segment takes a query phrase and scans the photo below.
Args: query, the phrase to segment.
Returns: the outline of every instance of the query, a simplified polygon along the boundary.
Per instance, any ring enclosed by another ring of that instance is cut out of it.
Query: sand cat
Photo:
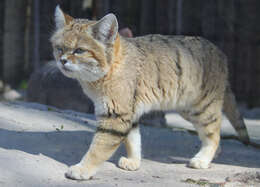
[[[89,149],[85,155],[79,163],[70,167],[66,174],[67,178],[84,180],[92,177],[103,162],[110,158],[122,142],[126,145],[127,157],[121,157],[118,166],[126,170],[136,170],[140,167],[141,157],[141,139],[137,120],[144,114],[152,110],[165,110],[174,109],[187,120],[192,122],[197,131],[202,144],[200,151],[189,161],[189,166],[193,168],[208,168],[214,156],[220,140],[220,129],[222,114],[222,109],[235,128],[244,143],[248,143],[249,139],[245,125],[236,105],[234,97],[228,82],[227,58],[215,45],[200,37],[151,35],[134,38],[124,38],[118,34],[118,23],[115,15],[109,14],[98,21],[92,21],[85,19],[75,19],[65,13],[57,6],[55,13],[56,30],[51,39],[58,67],[64,75],[78,80],[85,94],[93,100],[95,107],[95,114],[98,120],[98,126]]]

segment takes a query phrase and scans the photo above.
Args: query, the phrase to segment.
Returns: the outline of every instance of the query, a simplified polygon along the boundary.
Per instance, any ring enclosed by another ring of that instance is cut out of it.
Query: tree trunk
[[[95,19],[99,19],[101,18],[108,13],[109,13],[110,7],[110,1],[106,0],[93,0],[93,18]]]
[[[176,29],[176,1],[169,0],[165,0],[163,4],[161,1],[156,1],[156,33],[165,34],[175,34]],[[161,24],[163,23],[168,23],[166,24]]]
[[[255,92],[255,87],[253,78],[254,72],[254,68],[253,64],[256,64],[256,59],[254,59],[255,48],[253,48],[253,43],[255,42],[255,38],[259,33],[255,30],[255,26],[258,20],[256,14],[258,13],[256,3],[259,0],[254,0],[246,1],[240,0],[236,2],[236,34],[237,42],[236,55],[234,58],[236,62],[236,68],[235,70],[237,74],[235,83],[236,91],[238,97],[243,100],[247,100],[249,105],[254,103],[256,98],[253,93]]]
[[[140,31],[141,35],[148,34],[152,34],[156,32],[155,22],[156,24],[155,17],[155,11],[156,1],[154,0],[141,0],[140,4],[141,4],[140,24]]]
[[[24,53],[24,39],[26,8],[27,1],[8,0],[5,4],[5,10],[4,33],[4,42],[3,75],[4,81],[14,86],[18,85],[20,81],[23,76],[23,67],[25,58]]]
[[[0,27],[0,79],[3,79],[3,53],[4,55],[3,51],[3,47],[4,31],[4,9],[5,1],[0,1],[0,24],[1,22]]]
[[[52,47],[49,41],[49,40],[54,29],[54,21],[53,23],[54,12],[56,5],[57,5],[55,1],[43,1],[39,0],[39,4],[40,10],[39,9],[40,21],[39,27],[40,29],[40,42],[39,40],[40,48],[41,48],[39,52],[40,52],[40,65],[42,65],[48,61],[53,59],[53,54]]]

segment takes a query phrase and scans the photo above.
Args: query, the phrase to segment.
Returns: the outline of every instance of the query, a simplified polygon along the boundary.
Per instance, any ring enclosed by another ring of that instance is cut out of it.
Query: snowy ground
[[[95,119],[93,115],[78,113],[70,111],[63,111],[42,105],[29,103],[0,103],[0,186],[7,187],[20,186],[18,187],[43,186],[96,186],[145,186],[153,187],[158,186],[196,186],[205,184],[209,186],[260,186],[260,150],[250,146],[245,146],[236,140],[222,140],[221,144],[222,148],[222,152],[214,161],[210,169],[200,170],[191,169],[185,166],[189,159],[195,154],[199,147],[198,137],[185,131],[173,131],[172,129],[141,126],[143,154],[143,160],[140,170],[133,172],[125,171],[118,168],[116,164],[118,159],[125,151],[122,146],[113,157],[109,161],[105,163],[97,174],[92,180],[79,182],[67,179],[63,176],[69,165],[77,163],[81,158],[87,149],[91,141],[95,127]],[[251,137],[255,142],[259,142],[260,138],[260,119],[255,119],[251,116],[246,121]],[[177,114],[171,114],[166,116],[167,121],[171,126],[185,128],[191,128],[190,124],[181,119]],[[223,125],[223,134],[226,135],[232,134],[232,129],[225,119]]]

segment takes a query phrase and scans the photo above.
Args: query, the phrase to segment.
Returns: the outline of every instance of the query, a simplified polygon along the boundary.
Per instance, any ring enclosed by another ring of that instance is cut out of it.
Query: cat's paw
[[[69,168],[67,172],[65,174],[66,177],[70,179],[77,180],[87,180],[91,178],[91,176],[89,176],[87,171],[84,171],[86,170],[82,167],[80,163],[75,165],[74,165],[70,167]]]
[[[195,157],[191,159],[189,163],[189,167],[197,169],[206,169],[210,167],[210,162],[207,160],[199,157]]]
[[[140,167],[140,159],[134,159],[123,157],[121,157],[118,163],[119,167],[125,170],[134,171],[134,170],[138,170]]]

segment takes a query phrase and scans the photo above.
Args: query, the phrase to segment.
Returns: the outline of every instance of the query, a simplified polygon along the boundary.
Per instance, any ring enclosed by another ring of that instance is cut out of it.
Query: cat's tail
[[[240,113],[236,104],[235,97],[229,85],[226,88],[224,99],[223,110],[224,113],[229,120],[232,125],[237,132],[239,137],[238,138],[245,144],[249,144],[250,142],[247,129],[242,116]]]

